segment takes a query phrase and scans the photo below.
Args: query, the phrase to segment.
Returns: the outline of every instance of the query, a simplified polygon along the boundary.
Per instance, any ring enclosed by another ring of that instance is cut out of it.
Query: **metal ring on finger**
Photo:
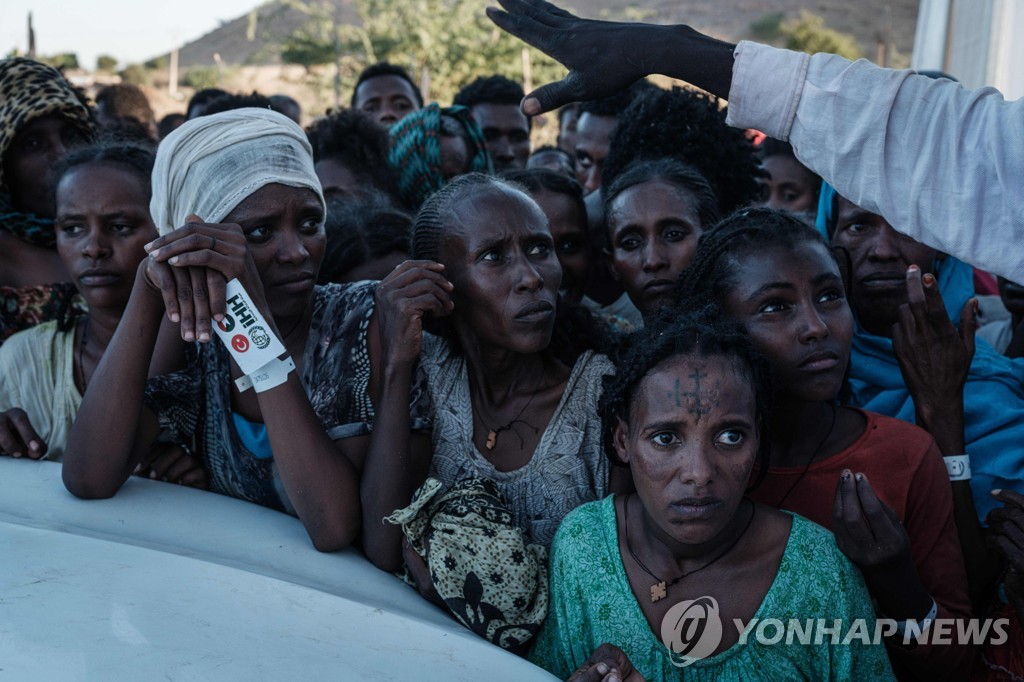
[[[212,250],[216,250],[217,239],[216,235],[212,235],[212,241],[213,239],[210,249]]]

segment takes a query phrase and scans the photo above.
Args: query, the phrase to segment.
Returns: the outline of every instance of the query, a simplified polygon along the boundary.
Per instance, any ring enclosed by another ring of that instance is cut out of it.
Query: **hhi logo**
[[[661,636],[663,642],[668,649],[673,666],[685,667],[712,654],[721,642],[723,632],[718,603],[713,597],[704,596],[693,600],[680,602],[671,607],[664,617],[661,626]]]

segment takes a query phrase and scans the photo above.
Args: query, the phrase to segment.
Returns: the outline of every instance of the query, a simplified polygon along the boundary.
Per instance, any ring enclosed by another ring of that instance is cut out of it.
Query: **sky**
[[[94,69],[97,55],[108,54],[118,59],[121,67],[169,52],[176,39],[179,45],[191,41],[219,27],[222,21],[229,21],[263,3],[259,0],[0,0],[0,58],[16,47],[24,53],[27,48],[27,15],[32,12],[36,38],[37,54],[44,55],[75,51],[83,68]]]

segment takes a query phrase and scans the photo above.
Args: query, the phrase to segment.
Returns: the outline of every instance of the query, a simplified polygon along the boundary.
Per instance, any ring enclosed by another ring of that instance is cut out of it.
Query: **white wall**
[[[1024,0],[921,0],[912,64],[913,68],[943,70],[956,77],[968,88],[993,86],[1000,90],[1008,100],[1024,96],[1024,41],[1020,38],[1024,33]]]

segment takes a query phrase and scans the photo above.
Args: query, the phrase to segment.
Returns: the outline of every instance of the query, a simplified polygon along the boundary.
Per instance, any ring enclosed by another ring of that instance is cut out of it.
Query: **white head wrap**
[[[161,235],[185,225],[187,216],[195,214],[208,223],[219,223],[245,199],[266,185],[274,183],[313,190],[325,207],[321,185],[315,172],[311,147],[304,132],[294,121],[279,113],[267,109],[243,108],[202,117],[186,122],[161,142],[158,148],[152,179],[152,197],[150,209],[154,222]]]

